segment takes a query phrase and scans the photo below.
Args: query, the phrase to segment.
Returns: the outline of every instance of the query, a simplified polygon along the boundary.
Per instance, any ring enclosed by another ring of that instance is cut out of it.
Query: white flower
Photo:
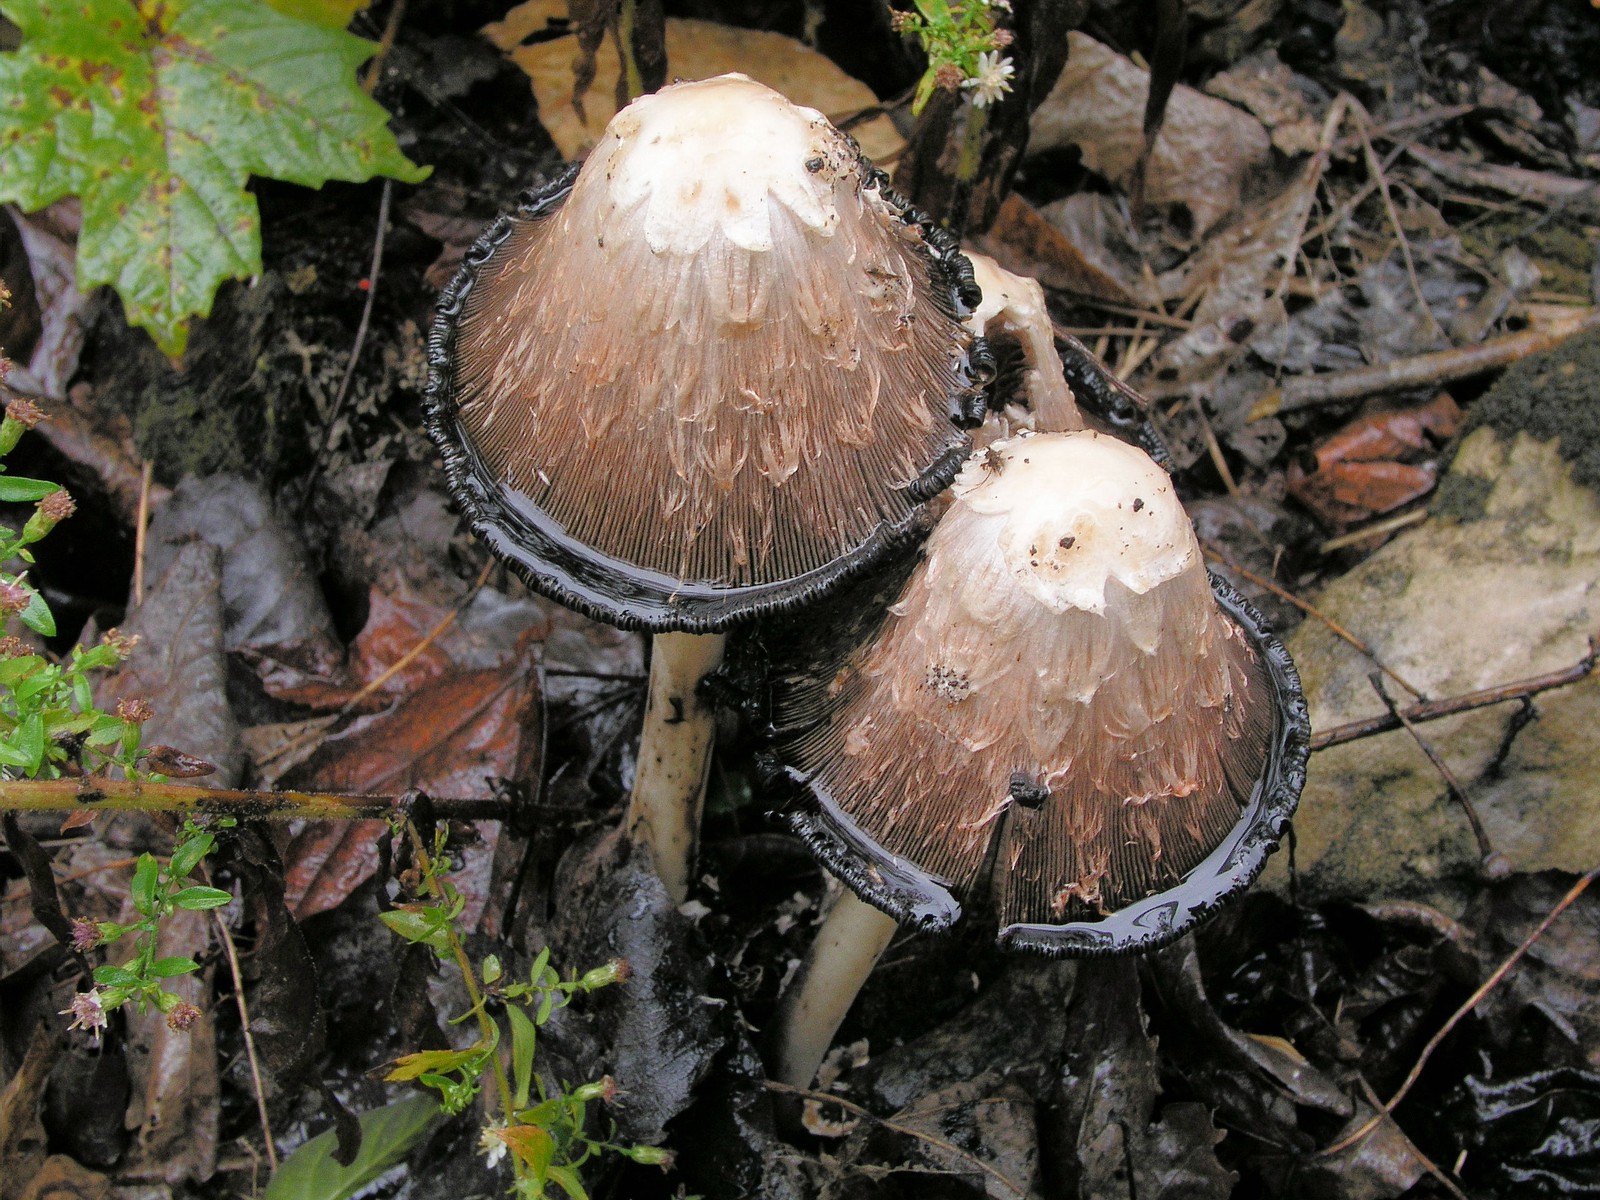
[[[486,1166],[490,1169],[494,1169],[507,1153],[507,1146],[502,1136],[504,1125],[490,1124],[483,1129],[480,1136],[479,1149],[486,1157]]]
[[[987,7],[1009,13],[1013,11],[1012,0],[987,0]]]
[[[60,1011],[59,1015],[67,1015],[73,1018],[69,1029],[84,1029],[98,1042],[101,1030],[108,1024],[98,988],[76,993],[69,1009]]]
[[[963,88],[972,89],[972,101],[975,107],[982,108],[998,100],[1002,95],[1011,91],[1011,80],[1014,74],[1014,65],[1009,56],[1003,56],[997,51],[986,51],[979,54],[977,73],[962,83]]]

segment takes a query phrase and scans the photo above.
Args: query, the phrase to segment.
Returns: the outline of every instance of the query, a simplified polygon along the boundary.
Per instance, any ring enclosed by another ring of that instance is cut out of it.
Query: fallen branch
[[[1278,388],[1267,392],[1250,412],[1247,422],[1323,404],[1354,400],[1373,395],[1450,382],[1503,367],[1535,353],[1551,348],[1576,335],[1600,329],[1600,309],[1590,309],[1538,329],[1530,329],[1470,346],[1453,348],[1367,367],[1289,378]]]
[[[209,788],[182,784],[89,778],[48,780],[0,780],[0,811],[67,811],[83,809],[113,811],[166,811],[244,819],[304,819],[327,820],[384,819],[408,809],[417,794],[381,795]],[[443,819],[505,820],[525,814],[525,808],[504,797],[466,798],[427,798],[433,814]]]
[[[1543,692],[1582,681],[1593,673],[1597,659],[1597,645],[1592,639],[1587,654],[1574,666],[1551,673],[1443,699],[1417,703],[1399,710],[1359,720],[1314,733],[1311,740],[1312,752],[1401,728],[1404,721],[1420,723],[1509,701],[1521,700]]]
[[[1600,201],[1600,186],[1593,182],[1552,173],[1473,161],[1462,156],[1412,143],[1405,146],[1409,156],[1436,175],[1455,185],[1499,192],[1522,200],[1551,205],[1568,205],[1575,202]]]

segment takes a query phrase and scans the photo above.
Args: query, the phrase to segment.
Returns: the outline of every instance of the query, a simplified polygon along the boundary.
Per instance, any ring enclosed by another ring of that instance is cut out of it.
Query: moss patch
[[[1574,481],[1600,491],[1600,332],[1575,337],[1512,366],[1471,409],[1467,431],[1486,425],[1508,444],[1520,430],[1539,440],[1558,439],[1562,457],[1572,464]]]

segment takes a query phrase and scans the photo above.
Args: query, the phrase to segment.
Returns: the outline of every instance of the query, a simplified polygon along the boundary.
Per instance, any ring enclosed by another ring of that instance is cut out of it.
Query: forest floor
[[[144,736],[215,764],[217,786],[438,797],[465,947],[521,978],[544,947],[564,975],[626,957],[633,978],[576,1000],[541,1029],[539,1069],[551,1081],[616,1080],[595,1134],[673,1150],[670,1170],[604,1152],[583,1168],[594,1197],[1400,1197],[1600,1194],[1600,899],[1581,890],[1600,859],[1600,801],[1591,783],[1600,473],[1600,11],[1578,0],[1207,1],[1190,5],[1186,56],[1136,213],[1129,202],[1153,46],[1142,5],[1089,4],[997,220],[969,244],[1045,284],[1055,322],[1144,395],[1210,560],[1267,614],[1303,667],[1317,741],[1298,833],[1261,885],[1195,934],[1141,960],[1047,961],[1005,957],[981,924],[895,940],[846,1022],[824,1076],[834,1096],[790,1133],[761,1066],[762,1034],[828,900],[828,884],[801,844],[766,817],[750,731],[726,714],[691,900],[675,909],[616,839],[645,695],[646,644],[532,595],[468,534],[424,427],[425,344],[435,297],[484,223],[582,146],[609,114],[604,64],[583,125],[565,95],[574,48],[550,4],[403,7],[374,92],[426,184],[253,185],[263,218],[264,273],[224,289],[176,365],[127,324],[115,297],[70,290],[74,205],[0,216],[0,272],[17,294],[0,339],[50,418],[15,451],[16,471],[68,484],[79,511],[40,547],[34,576],[57,614],[56,652],[117,626],[142,640],[101,701],[138,694],[155,710]],[[27,813],[0,854],[0,1199],[250,1197],[338,1112],[371,1113],[414,1093],[382,1078],[397,1057],[470,1041],[459,975],[378,921],[415,859],[387,820],[258,822],[223,831],[207,872],[234,902],[167,922],[162,949],[202,963],[176,987],[201,1015],[181,1033],[154,1014],[117,1014],[98,1043],[64,1029],[82,963],[48,931],[50,913],[125,921],[137,856],[171,852],[169,815]],[[913,126],[906,101],[922,65],[876,4],[669,3],[669,76],[741,69],[842,120],[882,100],[856,134],[891,169]],[[368,1129],[378,1160],[362,1190],[298,1177],[275,1196],[471,1197],[504,1194],[471,1106],[459,1117]],[[1388,713],[1377,670],[1416,730],[1343,728]],[[27,879],[42,852],[58,894],[46,902]],[[353,28],[376,39],[392,13],[380,2]],[[512,819],[471,821],[472,804],[511,806]]]

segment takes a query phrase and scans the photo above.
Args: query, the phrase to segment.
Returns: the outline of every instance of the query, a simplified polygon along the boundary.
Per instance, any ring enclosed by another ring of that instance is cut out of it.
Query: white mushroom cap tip
[[[1004,527],[991,532],[1013,579],[1038,602],[1057,614],[1072,609],[1104,614],[1107,582],[1114,580],[1140,596],[1197,564],[1200,547],[1166,472],[1138,448],[1089,430],[1050,436],[1021,436],[1001,441],[969,459],[952,488],[959,502],[974,513],[1004,519]]]
[[[719,230],[731,244],[750,251],[771,251],[777,235],[771,207],[779,204],[804,226],[829,237],[841,221],[834,192],[840,174],[856,171],[858,159],[854,146],[815,109],[795,105],[773,90],[739,73],[674,85],[636,100],[614,116],[586,166],[585,177],[603,179],[613,207],[625,213],[642,206],[642,233],[654,253],[691,255],[704,247]]]

